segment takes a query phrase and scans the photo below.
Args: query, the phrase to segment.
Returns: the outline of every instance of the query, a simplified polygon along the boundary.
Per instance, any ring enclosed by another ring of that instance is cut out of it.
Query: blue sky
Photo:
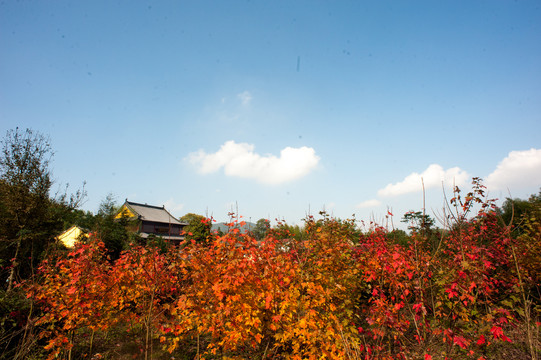
[[[0,4],[0,132],[15,128],[32,128],[50,136],[55,153],[52,165],[56,186],[68,183],[74,191],[86,180],[88,197],[83,209],[95,211],[109,192],[121,203],[125,199],[168,207],[177,217],[189,212],[212,215],[220,222],[235,208],[247,219],[280,218],[296,224],[309,212],[316,214],[323,209],[337,217],[383,222],[388,209],[393,209],[395,226],[405,211],[422,209],[421,176],[426,186],[426,211],[438,213],[443,204],[442,181],[448,192],[453,182],[467,190],[472,175],[484,178],[492,198],[525,197],[541,189],[541,6],[538,1],[96,1],[5,1]]]

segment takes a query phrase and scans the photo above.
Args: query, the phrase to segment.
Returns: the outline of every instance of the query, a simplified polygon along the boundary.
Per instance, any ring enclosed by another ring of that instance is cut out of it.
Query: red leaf
[[[266,297],[266,301],[265,306],[266,309],[270,309],[270,307],[272,299],[272,294],[268,294]]]
[[[468,346],[468,342],[464,337],[460,336],[455,336],[453,340],[455,344],[464,349]]]
[[[478,346],[485,344],[486,341],[484,335],[481,335],[478,341],[477,340],[477,345],[480,345]]]
[[[511,341],[508,337],[504,335],[503,330],[502,328],[497,326],[493,326],[491,330],[490,330],[493,335],[495,339],[500,339],[504,341],[511,342]]]

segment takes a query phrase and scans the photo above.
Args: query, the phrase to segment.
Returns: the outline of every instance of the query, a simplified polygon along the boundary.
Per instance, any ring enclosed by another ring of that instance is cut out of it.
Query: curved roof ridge
[[[125,206],[129,208],[133,213],[141,219],[147,221],[166,223],[183,225],[187,225],[182,222],[172,215],[164,206],[160,207],[152,205],[144,204],[137,203],[129,201],[126,198]]]

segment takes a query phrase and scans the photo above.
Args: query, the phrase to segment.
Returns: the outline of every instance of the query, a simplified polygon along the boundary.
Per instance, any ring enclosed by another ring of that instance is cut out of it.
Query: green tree
[[[113,194],[108,194],[104,200],[101,203],[96,217],[94,229],[96,232],[96,236],[104,243],[109,255],[112,260],[117,259],[122,251],[127,248],[127,246],[131,239],[130,235],[126,228],[128,224],[128,220],[124,218],[119,219],[115,219],[116,214],[118,213],[119,207],[116,202]]]
[[[179,219],[183,222],[187,222],[189,224],[184,228],[186,240],[190,241],[193,240],[200,243],[207,243],[210,238],[211,234],[211,226],[210,219],[205,218],[204,216],[192,213],[188,213],[183,216]]]
[[[49,198],[49,193],[52,183],[49,163],[53,154],[49,139],[43,135],[29,129],[22,131],[18,129],[8,131],[2,142],[2,147],[0,159],[0,221],[1,257],[3,266],[10,265],[7,281],[7,290],[11,290],[14,281],[17,276],[25,277],[29,275],[49,243],[53,241],[55,235],[60,230],[62,225],[58,218],[53,217],[53,201]]]
[[[89,230],[96,228],[96,216],[90,211],[86,211],[78,209],[74,209],[63,216],[63,228],[66,229],[74,225],[76,225],[84,229]]]
[[[505,225],[512,225],[514,229],[514,233],[517,235],[524,233],[524,222],[530,214],[538,211],[541,206],[541,190],[538,194],[534,194],[530,196],[528,200],[516,198],[514,199],[510,198],[506,198],[498,212],[500,213],[501,218]]]
[[[255,226],[252,231],[253,234],[255,238],[259,241],[263,240],[267,234],[270,228],[270,221],[266,219],[262,218],[257,221]]]
[[[387,238],[391,240],[393,243],[398,244],[402,246],[407,246],[411,239],[405,231],[400,229],[394,229],[387,234]]]
[[[51,196],[52,177],[49,166],[53,153],[49,139],[44,135],[29,129],[22,131],[18,129],[7,131],[5,138],[0,140],[0,266],[1,271],[0,300],[0,358],[10,358],[19,359],[26,358],[34,350],[32,346],[36,340],[33,336],[32,326],[27,326],[26,322],[32,314],[33,305],[19,287],[14,287],[14,282],[30,278],[38,264],[53,247],[55,237],[63,230],[64,222],[85,197],[84,189],[68,196],[67,191]]]
[[[435,222],[429,215],[424,214],[420,211],[415,212],[413,211],[409,211],[403,215],[401,222],[408,223],[408,229],[415,232],[419,233],[430,232]]]
[[[403,215],[401,222],[407,223],[411,236],[406,238],[402,237],[399,243],[403,245],[405,241],[409,241],[414,236],[428,247],[432,252],[436,251],[443,235],[443,230],[435,227],[435,220],[428,215],[420,211],[415,212],[413,211],[409,211]]]

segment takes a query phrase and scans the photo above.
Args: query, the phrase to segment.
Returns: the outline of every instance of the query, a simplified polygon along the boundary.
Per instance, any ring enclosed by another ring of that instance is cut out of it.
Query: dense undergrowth
[[[178,358],[193,359],[485,359],[512,358],[537,359],[540,355],[540,304],[541,219],[533,213],[523,220],[521,234],[513,234],[511,225],[503,223],[492,202],[483,198],[483,185],[474,180],[474,190],[462,198],[457,188],[449,208],[445,228],[434,231],[424,222],[424,216],[411,217],[412,235],[398,240],[392,231],[376,227],[365,233],[358,232],[353,221],[332,219],[325,215],[321,219],[307,218],[302,238],[289,234],[286,227],[271,229],[262,241],[236,230],[203,243],[190,242],[164,251],[154,247],[133,246],[114,261],[107,259],[107,252],[99,238],[81,244],[68,254],[48,259],[41,264],[38,275],[15,289],[27,293],[25,324],[18,340],[29,349],[44,349],[49,358]],[[39,357],[40,351],[27,351],[26,356]]]

